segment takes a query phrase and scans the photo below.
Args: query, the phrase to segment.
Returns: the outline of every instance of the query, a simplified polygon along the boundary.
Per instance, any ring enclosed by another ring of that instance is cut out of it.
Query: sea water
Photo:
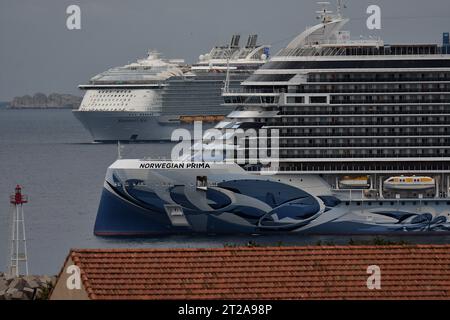
[[[25,214],[30,272],[34,274],[55,274],[59,271],[70,248],[145,247],[222,247],[226,245],[245,245],[249,243],[259,245],[298,245],[323,243],[348,244],[350,237],[312,236],[289,235],[257,236],[167,236],[142,239],[110,239],[93,236],[93,228],[106,170],[109,165],[117,159],[117,145],[92,143],[89,134],[75,118],[69,110],[12,110],[0,109],[0,271],[6,271],[8,265],[10,210],[9,197],[17,183],[22,185],[24,193],[29,196],[29,203],[24,206]],[[124,157],[135,158],[151,157],[156,158],[168,158],[173,147],[172,143],[150,143],[146,144],[124,144],[122,153]],[[392,241],[405,241],[411,243],[450,243],[450,237],[409,236],[388,239]],[[374,237],[351,237],[355,239],[368,240]]]

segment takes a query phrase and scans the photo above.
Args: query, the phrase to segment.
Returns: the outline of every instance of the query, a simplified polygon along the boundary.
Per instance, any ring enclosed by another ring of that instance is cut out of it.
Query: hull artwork
[[[442,199],[404,199],[397,201],[390,199],[353,199],[345,192],[334,192],[326,180],[318,175],[310,174],[292,176],[280,174],[273,176],[247,172],[235,164],[166,162],[162,161],[126,160],[118,160],[108,169],[97,217],[94,233],[99,236],[144,236],[148,235],[194,233],[225,234],[262,234],[285,233],[312,234],[397,234],[450,232],[450,202]]]

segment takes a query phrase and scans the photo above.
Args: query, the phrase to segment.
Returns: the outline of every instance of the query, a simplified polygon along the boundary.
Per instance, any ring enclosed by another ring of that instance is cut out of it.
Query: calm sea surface
[[[10,209],[8,198],[16,184],[21,184],[30,201],[25,207],[25,215],[28,243],[30,272],[37,274],[54,274],[58,272],[70,248],[141,247],[222,247],[226,244],[245,244],[250,241],[262,244],[315,244],[319,241],[346,244],[350,237],[342,237],[270,236],[266,237],[258,236],[170,236],[147,239],[107,239],[95,237],[92,232],[106,168],[117,158],[117,146],[112,144],[99,144],[91,143],[90,136],[72,115],[70,110],[8,110],[0,109],[0,270],[6,270],[8,264]],[[168,143],[125,145],[123,155],[132,158],[147,156],[162,157],[169,155],[172,145]],[[450,236],[438,237],[417,236],[392,238],[388,240],[402,240],[412,243],[450,243]],[[353,239],[369,240],[373,237],[353,237]]]

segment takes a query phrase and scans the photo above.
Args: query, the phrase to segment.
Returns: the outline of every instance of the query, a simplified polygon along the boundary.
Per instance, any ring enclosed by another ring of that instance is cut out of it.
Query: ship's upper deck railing
[[[262,61],[266,59],[261,57],[262,53],[268,52],[270,46],[266,45],[261,46],[240,48],[240,47],[235,48],[229,47],[216,47],[212,49],[210,53],[200,56],[199,63],[203,63],[207,62],[211,60],[224,60],[224,61],[228,59],[233,60],[243,60],[247,59],[260,60]]]
[[[230,88],[227,90],[222,92],[227,95],[232,94],[270,94],[285,93],[286,91],[287,90],[276,88],[262,88],[254,89],[239,87],[241,88]]]
[[[450,45],[444,45],[440,46],[435,44],[431,45],[426,44],[420,45],[374,45],[373,40],[360,40],[362,41],[347,42],[343,43],[337,42],[317,45],[305,46],[297,48],[284,48],[276,55],[280,57],[287,56],[350,56],[396,56],[413,55],[417,56],[424,55],[445,55],[450,54]]]

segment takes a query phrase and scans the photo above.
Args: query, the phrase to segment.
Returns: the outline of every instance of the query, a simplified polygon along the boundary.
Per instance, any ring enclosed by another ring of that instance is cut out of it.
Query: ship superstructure
[[[96,226],[96,234],[103,234],[108,228],[108,203],[122,203],[124,194],[130,197],[125,201],[139,202],[144,213],[147,209],[148,233],[169,232],[200,232],[251,233],[290,232],[328,234],[366,234],[416,232],[450,232],[450,49],[448,33],[444,34],[443,44],[386,44],[381,39],[350,40],[349,33],[342,29],[349,19],[343,18],[340,6],[334,15],[324,7],[320,12],[321,23],[304,31],[246,80],[238,90],[231,88],[224,93],[225,105],[236,108],[216,127],[222,130],[233,129],[276,130],[279,145],[277,167],[252,163],[249,150],[256,147],[244,143],[244,159],[235,159],[235,163],[211,164],[211,168],[172,168],[163,162],[143,160],[117,161],[108,171]],[[124,221],[124,228],[131,230],[136,227],[131,220]],[[138,185],[126,184],[131,181],[139,181]],[[116,225],[109,230],[121,230]],[[174,218],[184,224],[176,225]],[[143,194],[152,195],[144,199]]]
[[[228,126],[241,125],[279,129],[280,157],[279,171],[297,174],[313,172],[324,176],[333,188],[339,191],[339,182],[350,174],[355,177],[370,174],[370,184],[364,194],[369,198],[396,198],[398,194],[384,195],[383,182],[393,175],[427,174],[434,177],[435,187],[422,197],[440,198],[447,197],[449,188],[450,150],[450,55],[447,33],[442,44],[399,44],[389,45],[380,40],[348,40],[350,34],[340,29],[349,21],[339,14],[333,16],[325,9],[321,15],[322,23],[305,31],[244,82],[240,91],[224,93],[226,104],[234,104],[238,108],[229,115]],[[400,197],[417,198],[418,194],[413,192]]]
[[[267,60],[269,47],[257,45],[257,35],[251,35],[243,48],[239,46],[239,35],[233,35],[230,45],[214,47],[210,53],[200,56],[199,62],[191,66],[178,59],[164,59],[156,51],[150,51],[148,57],[122,67],[113,68],[92,78],[88,84],[80,86],[86,93],[79,109],[73,113],[90,132],[94,141],[101,142],[128,141],[150,141],[171,140],[172,131],[179,128],[192,130],[194,121],[203,121],[205,128],[212,127],[225,117],[232,108],[223,106],[222,89],[227,76],[231,87],[235,88],[253,72]]]

